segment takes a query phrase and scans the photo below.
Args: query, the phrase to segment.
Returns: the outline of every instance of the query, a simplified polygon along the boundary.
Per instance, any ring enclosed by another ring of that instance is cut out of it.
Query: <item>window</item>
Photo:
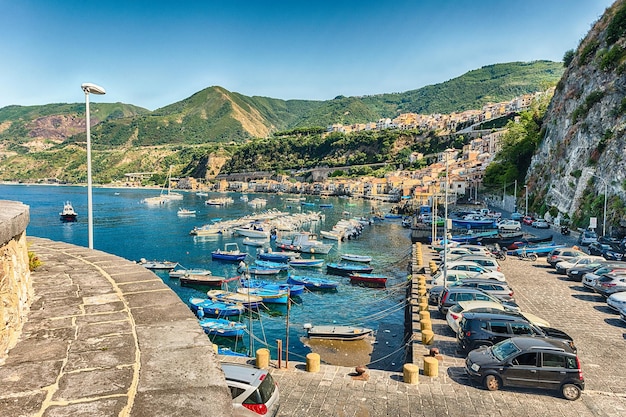
[[[513,359],[512,364],[518,366],[536,366],[537,362],[537,353],[535,352],[531,352],[529,353],[525,353],[520,355]]]
[[[486,294],[477,293],[475,298],[476,300],[485,301],[495,301],[491,298]]]
[[[506,334],[508,334],[507,322],[500,322],[494,321],[490,323],[491,329],[493,333]]]
[[[555,367],[566,368],[565,356],[553,353],[543,352],[543,367]]]
[[[241,388],[233,386],[230,386],[231,396],[233,399],[236,398],[242,394],[242,393],[246,390]]]
[[[532,335],[533,333],[531,329],[530,325],[523,323],[511,323],[511,328],[512,334],[517,335]]]

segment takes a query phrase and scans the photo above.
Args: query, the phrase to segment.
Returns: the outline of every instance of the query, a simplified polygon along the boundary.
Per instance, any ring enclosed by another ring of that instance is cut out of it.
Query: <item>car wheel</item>
[[[501,384],[500,380],[497,376],[493,375],[487,375],[484,379],[484,385],[487,390],[492,391],[496,391],[500,388]]]
[[[561,386],[561,392],[564,398],[571,401],[576,400],[581,397],[581,390],[577,385],[573,384],[565,384]]]
[[[536,261],[538,259],[538,255],[534,253],[532,253],[528,255],[528,258],[532,261]]]
[[[520,227],[516,227],[515,229],[516,231],[520,231],[522,229]]]

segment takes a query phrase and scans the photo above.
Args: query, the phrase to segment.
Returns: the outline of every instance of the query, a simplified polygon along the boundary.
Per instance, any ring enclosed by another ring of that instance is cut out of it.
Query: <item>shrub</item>
[[[42,265],[42,264],[41,260],[37,257],[35,253],[31,251],[28,251],[29,263],[29,269],[31,272],[35,270],[37,268]]]

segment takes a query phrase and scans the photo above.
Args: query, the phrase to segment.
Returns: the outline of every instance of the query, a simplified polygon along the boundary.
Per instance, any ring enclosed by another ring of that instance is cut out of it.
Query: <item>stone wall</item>
[[[26,240],[26,228],[29,222],[29,207],[19,202],[0,200],[0,335],[0,364],[8,352],[15,344],[19,336],[33,297],[33,291],[30,276],[28,250]]]

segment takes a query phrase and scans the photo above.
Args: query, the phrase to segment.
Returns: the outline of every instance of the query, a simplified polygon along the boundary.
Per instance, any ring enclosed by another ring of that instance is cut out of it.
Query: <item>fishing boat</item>
[[[212,275],[212,271],[205,269],[188,269],[183,268],[179,269],[174,269],[169,272],[169,278],[180,278],[184,276],[207,276]]]
[[[500,246],[512,250],[517,249],[524,246],[535,244],[547,243],[553,241],[553,235],[551,234],[546,236],[527,236],[525,237],[521,236],[516,239],[502,239],[498,242]]]
[[[258,265],[250,265],[244,270],[251,275],[276,275],[280,273],[282,269],[278,268],[271,268]]]
[[[212,259],[217,260],[232,262],[237,262],[242,261],[246,258],[248,254],[239,250],[237,243],[226,243],[223,250],[218,249],[212,252],[211,253]]]
[[[321,208],[333,208],[333,204],[331,203],[320,203],[319,206]]]
[[[64,222],[75,222],[77,219],[77,214],[74,210],[72,203],[70,201],[66,201],[64,204],[62,212],[59,213],[60,217],[60,220]]]
[[[199,320],[199,324],[208,335],[227,337],[238,337],[243,336],[247,326],[245,324],[225,319],[215,318],[204,318]]]
[[[351,264],[337,263],[330,263],[326,265],[328,274],[344,276],[348,276],[355,273],[370,273],[373,271],[373,267],[366,265]]]
[[[496,219],[452,219],[452,223],[453,227],[468,229],[481,228],[497,228]]]
[[[241,287],[237,289],[237,293],[247,296],[249,294],[255,296],[261,297],[263,303],[270,304],[287,304],[288,300],[288,290],[275,290],[266,288]]]
[[[196,210],[191,210],[184,208],[179,208],[177,212],[177,215],[181,217],[195,217],[196,214]]]
[[[385,288],[386,284],[388,278],[386,276],[375,274],[358,273],[354,273],[349,275],[350,281],[353,284],[376,288]]]
[[[250,294],[240,294],[240,293],[223,290],[208,290],[207,293],[207,297],[212,300],[235,303],[241,303],[244,307],[252,309],[256,309],[261,304],[263,300],[261,297]]]
[[[274,262],[287,263],[289,260],[301,257],[300,256],[300,253],[288,251],[281,252],[261,251],[258,254],[258,258],[261,260]]]
[[[279,290],[284,291],[288,290],[290,295],[293,296],[299,295],[303,293],[305,288],[304,285],[284,283],[271,281],[261,280],[257,280],[241,279],[240,282],[242,286],[248,288],[261,288],[273,290]]]
[[[301,258],[303,259],[293,259],[288,261],[288,265],[292,267],[300,267],[319,268],[323,267],[324,263],[324,259],[305,259]]]
[[[179,277],[179,281],[180,285],[184,287],[199,288],[221,288],[224,283],[228,282],[229,279],[225,277],[210,275],[184,275]]]
[[[287,279],[287,283],[292,284],[299,285],[303,285],[306,289],[313,290],[331,290],[336,289],[339,283],[336,281],[323,278],[304,276],[299,276],[290,274]]]
[[[255,238],[245,237],[242,242],[244,245],[256,247],[261,247],[268,243],[268,242],[267,238]]]
[[[524,253],[528,254],[533,253],[539,255],[546,255],[553,250],[558,248],[562,248],[566,246],[565,244],[543,243],[537,244],[530,244],[520,247],[516,249],[507,251],[507,255],[519,255]]]
[[[368,263],[372,261],[372,257],[370,256],[354,254],[346,253],[341,255],[341,259],[348,261],[355,262]]]
[[[215,235],[219,234],[223,234],[226,230],[223,226],[216,224],[208,224],[199,227],[195,227],[190,231],[189,235],[204,236]]]
[[[233,230],[236,235],[244,236],[246,237],[260,239],[260,238],[264,239],[268,239],[270,236],[270,230],[264,230],[262,226],[250,225],[251,226],[239,227],[235,227]]]
[[[208,195],[208,193],[207,192],[199,191],[195,193],[196,196],[201,197],[207,197]]]
[[[288,270],[289,266],[288,264],[279,262],[266,261],[257,259],[256,261],[255,259],[255,265],[266,268],[273,269],[279,269],[280,271],[284,271]]]
[[[400,214],[390,213],[386,213],[384,216],[385,219],[401,219],[403,216]]]
[[[244,311],[244,305],[237,303],[229,303],[220,301],[216,301],[203,298],[192,297],[188,300],[192,310],[199,318],[208,317],[221,317],[241,315]]]
[[[287,237],[285,237],[276,242],[277,247],[286,250],[296,251],[298,252],[316,254],[328,254],[333,247],[333,244],[324,243],[316,239],[315,236],[307,232],[299,232]]]
[[[141,258],[137,263],[148,269],[153,270],[171,270],[175,268],[178,264],[177,262],[165,261],[147,261],[145,258]]]
[[[318,338],[340,340],[348,341],[353,340],[359,340],[365,338],[373,332],[373,329],[362,327],[327,325],[313,325],[309,323],[304,324],[304,328],[307,332],[307,336],[310,338]]]

